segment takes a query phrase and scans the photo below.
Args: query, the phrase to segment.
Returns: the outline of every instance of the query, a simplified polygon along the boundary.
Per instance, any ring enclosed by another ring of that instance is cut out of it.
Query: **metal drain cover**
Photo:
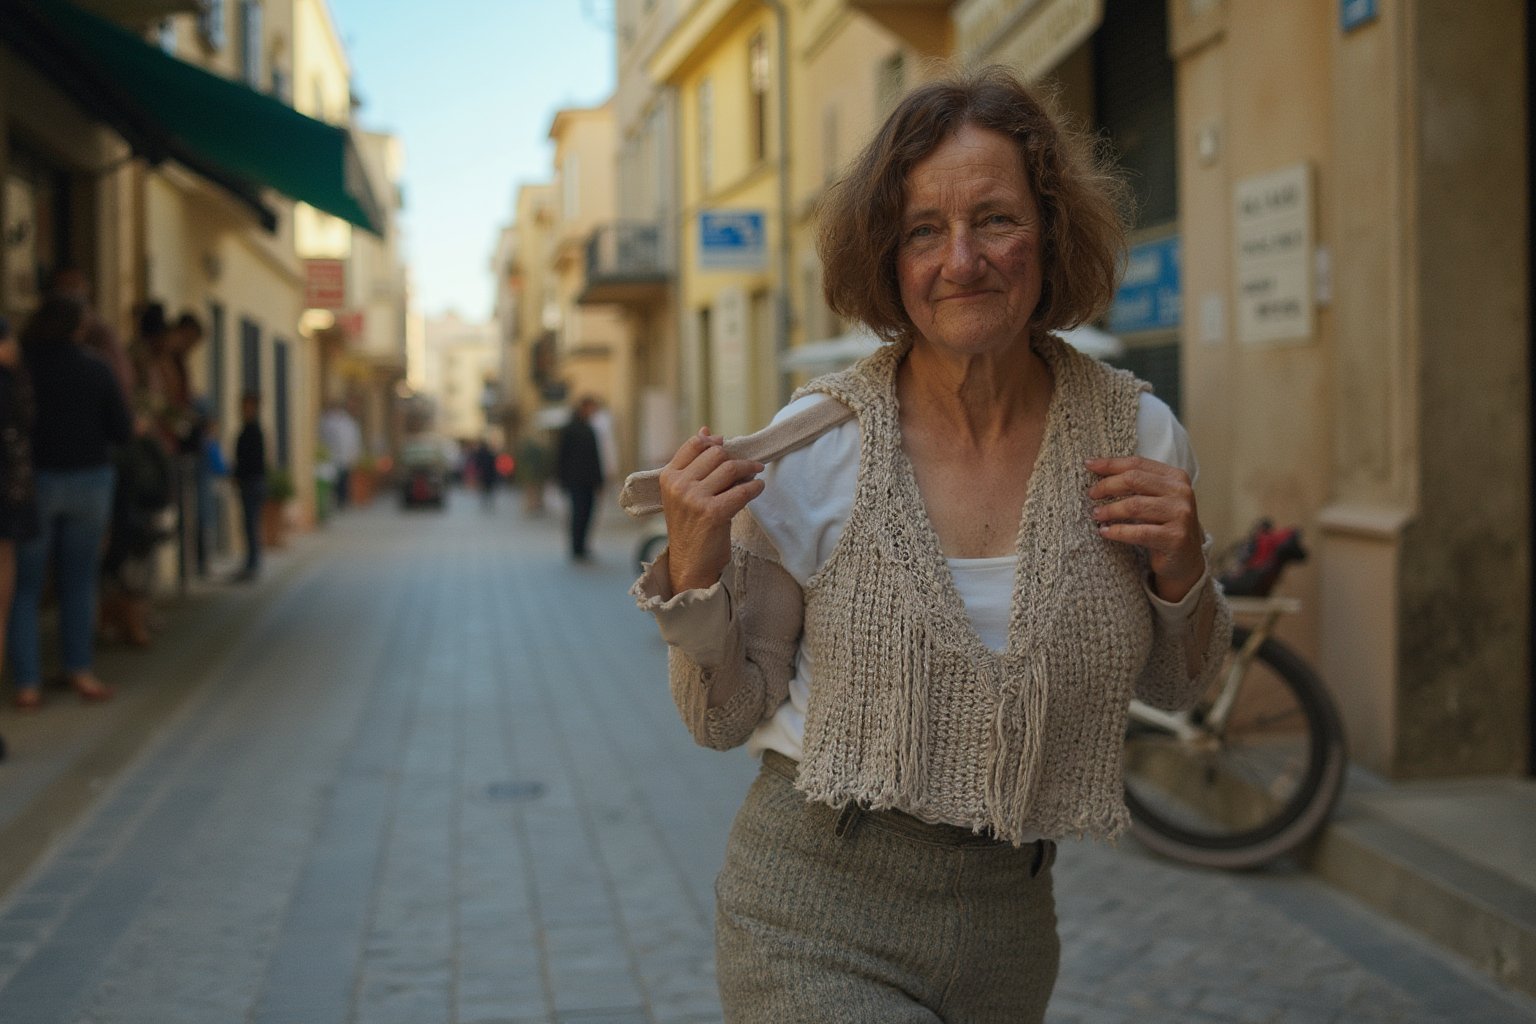
[[[489,783],[484,792],[489,799],[502,802],[527,802],[538,799],[544,795],[546,788],[542,782],[531,780],[514,780]]]

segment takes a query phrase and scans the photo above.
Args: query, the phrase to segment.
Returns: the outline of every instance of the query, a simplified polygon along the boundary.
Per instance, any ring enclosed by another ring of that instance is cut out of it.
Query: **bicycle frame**
[[[1223,734],[1228,717],[1240,694],[1243,682],[1258,649],[1269,637],[1280,616],[1300,612],[1302,605],[1298,599],[1277,596],[1260,598],[1237,597],[1229,598],[1228,602],[1234,616],[1258,620],[1243,647],[1234,656],[1215,702],[1199,726],[1193,723],[1188,712],[1172,712],[1160,710],[1135,699],[1130,702],[1129,714],[1133,720],[1164,731],[1185,742],[1195,741],[1204,736]]]

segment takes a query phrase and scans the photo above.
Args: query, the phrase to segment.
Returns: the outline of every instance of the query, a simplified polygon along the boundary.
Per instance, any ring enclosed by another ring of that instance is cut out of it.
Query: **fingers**
[[[1095,500],[1138,494],[1181,496],[1194,493],[1188,474],[1182,469],[1150,459],[1132,457],[1115,459],[1094,459],[1084,462],[1087,469],[1101,478],[1089,488],[1088,495]]]
[[[729,558],[731,520],[765,489],[765,482],[757,477],[766,467],[759,461],[732,458],[719,437],[709,434],[707,428],[685,441],[660,477],[662,504],[669,532],[669,579],[674,591],[711,585],[719,576]]]
[[[763,484],[755,478],[765,469],[764,464],[753,460],[733,459],[724,447],[722,439],[703,428],[682,445],[660,476],[663,504],[670,522],[682,516],[716,523],[727,521],[763,490]]]
[[[1194,492],[1188,474],[1176,467],[1148,459],[1135,457],[1087,460],[1085,467],[1100,478],[1088,488],[1087,496],[1098,503],[1089,511],[1099,534],[1107,540],[1144,548],[1160,592],[1167,581],[1170,593],[1183,594],[1205,569],[1201,546],[1203,532],[1199,522]]]
[[[665,469],[679,470],[685,468],[701,454],[711,448],[723,446],[723,438],[709,433],[707,427],[702,427],[699,432],[693,435],[681,445]]]

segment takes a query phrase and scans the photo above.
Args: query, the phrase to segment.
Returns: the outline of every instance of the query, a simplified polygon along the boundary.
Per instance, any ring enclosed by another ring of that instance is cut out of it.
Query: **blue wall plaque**
[[[1126,269],[1109,314],[1109,329],[1116,334],[1176,329],[1181,323],[1180,237],[1174,236],[1131,246]]]
[[[1347,32],[1376,19],[1378,15],[1378,5],[1377,0],[1340,0],[1340,19],[1342,31]]]
[[[699,267],[706,270],[734,269],[739,270],[760,270],[766,267],[765,220],[764,213],[759,210],[710,210],[699,213]]]

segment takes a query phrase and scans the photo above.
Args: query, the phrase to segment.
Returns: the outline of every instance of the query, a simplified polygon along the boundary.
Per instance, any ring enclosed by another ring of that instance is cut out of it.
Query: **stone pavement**
[[[591,567],[566,563],[556,520],[525,520],[506,497],[494,516],[459,495],[444,516],[379,507],[350,514],[303,543],[286,568],[251,593],[210,594],[201,645],[176,680],[119,677],[127,701],[180,684],[186,692],[28,872],[0,900],[0,1022],[7,1024],[340,1024],[705,1022],[719,1020],[711,969],[712,882],[733,811],[755,769],[747,757],[694,748],[675,716],[664,686],[664,646],[625,595],[635,532],[608,516]],[[1158,863],[1128,844],[1064,847],[1056,871],[1065,960],[1050,1019],[1055,1024],[1139,1022],[1536,1022],[1536,1004],[1502,990],[1415,936],[1303,875],[1284,872],[1232,877]],[[37,735],[82,712],[58,706],[28,720],[0,719],[17,750],[0,777],[35,778],[49,753]],[[0,801],[0,841],[39,818],[34,807]]]

